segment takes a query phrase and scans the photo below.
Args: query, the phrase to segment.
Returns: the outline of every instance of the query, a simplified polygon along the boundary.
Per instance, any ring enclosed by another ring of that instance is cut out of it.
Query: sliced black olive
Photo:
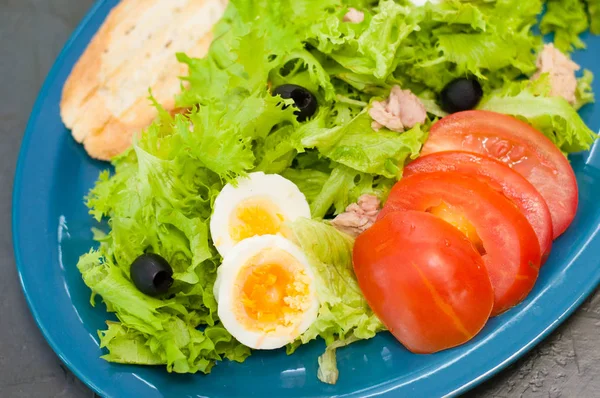
[[[167,292],[173,282],[173,271],[171,267],[165,259],[159,255],[155,254],[141,254],[132,264],[130,270],[130,276],[135,286],[143,293],[150,296],[156,296]]]
[[[458,78],[449,83],[442,91],[440,96],[441,106],[443,110],[449,113],[454,113],[474,109],[480,101],[483,95],[483,91],[479,82],[475,79],[463,78]]]
[[[317,109],[318,105],[316,97],[308,90],[302,86],[291,84],[284,84],[274,89],[272,94],[275,96],[278,95],[285,99],[293,99],[295,105],[298,109],[295,113],[299,122],[302,122],[314,115]]]

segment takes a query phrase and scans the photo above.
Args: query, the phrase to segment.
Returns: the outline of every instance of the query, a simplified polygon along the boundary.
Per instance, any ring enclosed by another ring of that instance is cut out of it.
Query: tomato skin
[[[427,173],[445,171],[451,171],[469,175],[482,181],[492,188],[501,193],[514,203],[526,217],[536,233],[544,259],[549,255],[551,249],[553,235],[551,214],[545,200],[532,184],[528,182],[525,178],[504,164],[494,159],[477,154],[461,151],[447,151],[434,153],[421,157],[407,165],[404,170],[404,177],[419,173]]]
[[[541,259],[537,237],[531,226],[523,214],[505,197],[475,178],[455,172],[418,173],[404,178],[393,187],[386,203],[379,216],[383,217],[390,212],[408,210],[427,211],[443,202],[461,211],[475,228],[482,242],[486,252],[483,259],[489,274],[495,294],[495,301],[492,316],[498,315],[514,306],[524,299],[533,287],[537,278]]]
[[[543,196],[551,213],[553,224],[553,238],[555,239],[565,231],[574,219],[578,204],[578,188],[574,173],[567,159],[549,139],[528,124],[510,116],[488,111],[475,110],[456,113],[443,118],[432,126],[429,137],[422,150],[422,155],[451,150],[459,150],[478,153],[500,160],[526,178]]]
[[[395,337],[408,349],[415,353],[432,353],[457,346],[468,341],[480,331],[488,320],[493,304],[493,289],[481,257],[475,250],[468,239],[454,227],[439,218],[423,212],[407,211],[390,213],[358,237],[355,243],[353,256],[354,268],[360,287],[372,309]]]

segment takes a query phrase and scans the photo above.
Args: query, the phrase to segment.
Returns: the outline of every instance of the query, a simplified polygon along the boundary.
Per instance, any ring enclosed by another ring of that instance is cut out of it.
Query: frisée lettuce
[[[320,307],[316,321],[298,340],[287,346],[290,355],[301,345],[320,337],[326,341],[326,352],[319,359],[319,377],[323,382],[336,383],[338,376],[335,354],[337,348],[371,337],[385,328],[365,303],[352,270],[352,239],[330,226],[326,221],[368,192],[384,200],[394,183],[401,178],[405,163],[418,157],[430,126],[444,112],[436,104],[436,96],[453,78],[475,76],[481,81],[486,96],[479,107],[518,116],[548,135],[565,153],[588,149],[597,137],[583,122],[575,110],[593,100],[591,85],[593,76],[587,71],[580,79],[575,108],[562,98],[550,97],[549,81],[545,76],[533,82],[524,79],[536,71],[536,54],[540,51],[543,41],[533,30],[544,4],[542,0],[449,0],[417,7],[407,0],[232,0],[225,15],[213,31],[215,39],[207,56],[199,60],[180,53],[177,59],[188,66],[177,105],[183,112],[173,115],[163,109],[149,96],[160,115],[127,152],[113,160],[114,172],[103,172],[86,199],[93,218],[107,223],[107,234],[96,234],[99,247],[84,255],[77,265],[93,294],[100,296],[116,319],[100,332],[101,346],[107,350],[103,358],[118,363],[166,365],[168,370],[179,373],[209,372],[219,360],[245,361],[252,351],[235,340],[217,318],[217,303],[213,294],[217,271],[222,261],[208,233],[214,200],[226,183],[235,183],[237,177],[260,171],[280,174],[295,183],[308,199],[313,220],[301,219],[290,226],[296,242],[305,252],[317,274]],[[368,108],[374,100],[384,100],[394,85],[410,90],[423,100],[429,113],[426,121],[400,133],[372,128]],[[556,44],[565,49],[580,46],[578,34],[586,29],[590,13],[592,30],[597,28],[598,6],[590,0],[586,10],[579,1],[551,1],[541,29],[556,32]],[[143,253],[159,253],[173,268],[173,284],[168,294],[152,299],[136,290],[129,276],[130,264]],[[319,107],[317,113],[303,124],[297,121],[292,100],[271,95],[272,88],[283,84],[298,84],[315,94]],[[351,6],[364,12],[364,22],[346,23],[343,18]],[[585,15],[586,27],[569,19]]]
[[[540,27],[543,34],[554,33],[554,43],[556,47],[565,52],[570,52],[576,49],[580,49],[585,48],[585,44],[579,36],[589,28],[588,16],[586,12],[586,5],[584,1],[580,0],[548,0],[547,5],[547,11],[544,15],[541,22]]]
[[[521,118],[541,131],[566,153],[578,152],[588,150],[598,137],[581,119],[575,108],[568,103],[563,97],[549,97],[550,88],[547,74],[536,81],[515,82],[507,85],[503,90],[493,93],[481,102],[480,109],[509,114]],[[589,90],[592,76],[587,72],[581,80],[577,98],[580,105],[593,101],[593,95]]]
[[[292,224],[291,228],[298,244],[307,254],[317,275],[317,288],[320,304],[319,314],[317,319],[301,337],[286,349],[289,354],[293,353],[297,347],[321,336],[327,344],[327,350],[319,360],[319,379],[326,383],[335,384],[338,374],[335,356],[335,350],[353,342],[374,337],[376,333],[385,329],[380,320],[373,314],[361,292],[353,271],[352,257],[353,239],[329,225],[319,221],[300,219]]]

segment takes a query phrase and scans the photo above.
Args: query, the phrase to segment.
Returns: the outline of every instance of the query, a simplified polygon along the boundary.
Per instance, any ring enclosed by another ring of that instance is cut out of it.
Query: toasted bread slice
[[[173,110],[175,106],[175,96],[180,92],[182,83],[179,77],[187,75],[187,66],[179,63],[176,58],[176,52],[184,52],[193,57],[201,57],[206,54],[212,40],[212,28],[224,13],[227,0],[122,0],[112,11],[75,66],[64,87],[60,106],[62,119],[66,126],[72,130],[73,137],[84,146],[89,155],[97,159],[108,160],[121,153],[131,145],[132,137],[150,124],[158,114],[147,99],[149,87],[158,102],[168,110]]]

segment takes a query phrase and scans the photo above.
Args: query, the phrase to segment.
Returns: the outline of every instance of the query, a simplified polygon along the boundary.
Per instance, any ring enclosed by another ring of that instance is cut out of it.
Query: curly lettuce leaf
[[[320,62],[314,54],[304,49],[298,49],[281,58],[276,67],[271,70],[269,77],[269,82],[273,88],[283,84],[295,84],[306,88],[317,95],[318,102],[329,102],[335,98],[335,91],[329,75]]]
[[[576,94],[576,101],[573,107],[578,110],[587,104],[595,102],[595,96],[592,88],[592,84],[594,79],[594,74],[590,71],[586,69],[583,73],[582,77],[578,79]]]
[[[600,34],[600,0],[587,0],[587,10],[589,15],[590,23],[590,31],[594,34]]]
[[[228,8],[224,17],[215,28],[220,34],[212,43],[209,53],[202,59],[191,58],[184,54],[178,54],[179,61],[187,65],[189,69],[188,76],[183,78],[189,85],[178,98],[177,107],[189,107],[216,99],[237,104],[243,98],[261,88],[266,88],[269,72],[279,64],[279,58],[302,45],[290,29],[284,29],[282,25],[275,22],[283,11],[283,8],[265,1],[233,1]],[[254,23],[257,15],[264,19],[264,23]],[[272,30],[282,27],[276,34]]]
[[[347,166],[355,170],[368,174],[380,175],[389,178],[399,178],[406,160],[413,159],[417,157],[428,134],[422,130],[419,125],[403,133],[396,133],[385,129],[375,132],[371,127],[372,118],[364,111],[340,130],[340,139],[332,145],[325,143],[317,147],[323,155],[336,162]]]
[[[240,162],[237,156],[226,159],[223,154],[233,155],[226,148],[215,145],[201,154],[194,153],[193,146],[207,148],[208,137],[218,139],[218,133],[245,134],[258,137],[257,128],[270,125],[274,114],[287,115],[271,97],[266,100],[269,117],[248,128],[247,121],[237,119],[242,112],[231,112],[223,130],[213,129],[203,131],[200,110],[193,110],[189,115],[172,117],[159,109],[160,119],[148,129],[132,150],[116,160],[114,176],[105,171],[87,198],[91,213],[98,220],[107,218],[110,231],[101,239],[99,251],[82,257],[78,265],[84,280],[93,293],[101,296],[109,309],[121,322],[100,333],[102,344],[109,352],[104,359],[120,363],[165,364],[171,372],[208,372],[215,362],[224,358],[241,361],[251,352],[235,341],[218,322],[217,307],[212,288],[220,258],[209,239],[208,224],[213,201],[225,183],[218,173]],[[129,267],[135,258],[145,252],[158,253],[166,259],[174,270],[174,280],[169,299],[150,298],[139,292],[129,280]],[[200,325],[208,325],[202,332],[195,329]]]
[[[335,72],[337,76],[360,89],[373,85],[384,85],[396,82],[419,93],[424,87],[438,91],[453,78],[470,74],[493,80],[493,84],[497,86],[519,75],[532,73],[535,69],[534,50],[541,44],[541,40],[530,32],[530,28],[536,24],[536,17],[542,9],[542,0],[523,2],[519,0],[503,0],[495,2],[463,2],[455,0],[434,3],[428,3],[422,7],[415,7],[409,2],[404,6],[392,1],[381,1],[377,8],[365,10],[365,21],[359,24],[350,24],[341,22],[344,9],[321,20],[312,26],[307,41],[321,52],[332,58],[342,69]]]
[[[338,214],[344,211],[347,205],[351,204],[351,192],[355,190],[356,186],[355,180],[361,176],[361,173],[341,165],[335,167],[323,185],[320,191],[310,203],[311,211],[311,215],[315,218],[323,218],[328,214],[332,205],[335,206],[335,213]]]
[[[374,337],[377,332],[384,330],[384,326],[371,310],[362,294],[353,271],[352,258],[353,239],[323,222],[306,219],[299,219],[292,223],[291,227],[296,241],[306,254],[315,272],[317,280],[317,292],[320,303],[320,307],[317,319],[297,341],[286,348],[289,355],[299,346],[319,337],[325,339],[327,350],[319,360],[319,379],[326,383],[335,384],[338,374],[335,362],[335,350],[356,341]]]
[[[207,100],[204,105],[192,108],[189,113],[163,121],[163,126],[167,127],[167,132],[159,131],[146,132],[147,137],[139,144],[140,148],[147,146],[153,151],[160,152],[166,141],[173,141],[172,146],[177,150],[169,155],[172,161],[178,154],[188,159],[199,161],[199,165],[218,175],[223,179],[231,181],[255,167],[257,151],[272,132],[275,126],[297,126],[297,122],[293,107],[288,106],[290,101],[271,96],[266,90],[257,89],[253,94],[246,96],[238,102],[227,103],[216,99]],[[158,129],[155,124],[149,129]],[[152,139],[158,137],[158,142]]]
[[[468,75],[479,76],[486,91],[497,88],[521,75],[529,75],[535,71],[535,53],[542,40],[531,32],[531,27],[535,25],[537,16],[542,11],[542,0],[504,0],[481,2],[463,2],[456,0],[450,0],[415,8],[407,18],[416,20],[420,28],[409,35],[400,47],[396,55],[397,65],[392,78],[404,88],[409,88],[419,95],[425,91],[440,92],[447,83],[456,78]]]
[[[281,173],[282,176],[297,185],[300,190],[305,196],[309,203],[313,203],[329,179],[330,174],[319,170],[307,169],[301,169],[289,168]]]
[[[116,314],[120,322],[108,322],[108,330],[99,332],[102,347],[110,352],[102,357],[111,362],[148,365],[165,364],[170,372],[182,373],[209,372],[216,361],[226,358],[232,360],[243,361],[250,353],[249,349],[236,342],[221,325],[209,326],[202,332],[189,323],[190,311],[174,299],[158,299],[147,296],[138,291],[122,270],[99,252],[93,251],[81,257],[78,267],[87,286],[96,294],[100,295],[107,304]]]
[[[293,137],[293,128],[290,126],[285,126],[269,134],[262,143],[256,150],[257,162],[256,171],[261,171],[267,173],[280,173],[291,165],[297,153],[297,145]]]
[[[554,33],[554,43],[557,48],[564,52],[570,52],[576,49],[582,49],[586,47],[584,42],[579,36],[588,29],[589,25],[585,3],[581,0],[547,0],[547,11],[542,18],[540,25],[540,29],[543,34]]]
[[[297,130],[296,136],[300,143],[300,148],[315,148],[320,156],[329,160],[329,173],[318,194],[314,195],[315,189],[310,194],[311,215],[315,218],[322,218],[332,214],[338,214],[344,211],[349,204],[355,202],[361,194],[372,193],[383,199],[395,181],[401,176],[404,165],[408,159],[415,159],[427,137],[427,133],[418,126],[404,133],[396,133],[383,129],[376,133],[371,126],[371,120],[365,110],[349,120],[345,124],[330,128],[325,127],[323,120],[318,118]],[[297,181],[301,178],[303,172],[297,171]]]
[[[478,108],[511,115],[521,118],[542,132],[549,138],[565,153],[570,153],[588,150],[598,137],[585,123],[574,108],[563,97],[553,97],[549,96],[550,89],[548,76],[544,75],[536,81],[517,82],[507,85],[503,91],[494,93],[484,99]]]
[[[231,180],[249,170],[253,167],[255,157],[251,147],[250,137],[242,135],[238,128],[230,123],[230,119],[226,115],[226,109],[224,105],[214,102],[207,106],[202,106],[197,110],[191,113],[186,117],[178,115],[175,121],[176,134],[182,138],[182,146],[190,151],[190,155],[197,159],[207,168],[225,178]]]
[[[325,98],[332,99],[333,92],[329,78],[320,65],[304,47],[300,32],[313,21],[318,21],[335,2],[307,0],[296,2],[274,2],[262,0],[240,1],[232,0],[226,14],[216,28],[219,33],[206,57],[197,60],[182,54],[177,55],[180,61],[189,67],[188,75],[182,79],[189,84],[178,98],[178,107],[190,107],[217,98],[224,102],[237,103],[246,96],[260,90],[266,90],[271,78],[277,82],[277,74],[283,69],[291,80],[314,89],[321,88]],[[293,75],[299,74],[300,76],[289,76],[290,63],[297,61]]]
[[[337,366],[336,351],[338,349],[360,340],[360,339],[355,336],[350,336],[349,338],[342,340],[337,340],[327,346],[324,354],[321,355],[318,359],[319,366],[317,376],[322,382],[329,384],[336,384],[339,377],[339,372]]]
[[[384,129],[375,132],[371,126],[372,120],[365,109],[348,123],[331,128],[310,129],[302,136],[301,141],[303,148],[317,148],[321,154],[335,162],[342,164],[359,172],[383,176],[389,178],[399,178],[406,160],[417,157],[423,144],[427,137],[427,133],[422,130],[419,125],[403,133],[397,133]]]
[[[342,22],[343,16],[347,10],[345,7],[333,14],[316,21],[307,34],[306,40],[323,53],[326,54],[349,71],[364,75],[368,75],[383,81],[394,70],[396,52],[401,44],[409,34],[417,28],[416,23],[407,23],[406,17],[410,11],[409,7],[402,6],[391,0],[383,0],[379,2],[375,14],[363,9],[365,13],[365,20],[359,24],[354,24]]]
[[[312,216],[317,219],[341,213],[352,203],[356,202],[362,194],[374,194],[382,200],[386,198],[396,180],[379,176],[375,176],[357,171],[343,165],[318,156],[318,151],[309,151],[299,155],[294,161],[294,165],[281,174],[294,182],[305,195],[310,205]]]
[[[438,48],[446,60],[457,65],[459,71],[463,74],[472,73],[485,80],[484,70],[493,71],[510,67],[514,67],[523,72],[532,71],[530,46],[525,45],[521,42],[522,38],[518,36],[514,38],[508,36],[502,37],[495,33],[460,33],[444,34],[439,36]]]
[[[358,52],[364,55],[373,61],[373,65],[366,70],[356,70],[350,67],[349,69],[364,74],[372,74],[375,78],[382,79],[389,75],[392,71],[395,65],[394,60],[397,50],[406,37],[418,27],[416,23],[408,24],[403,20],[408,12],[408,9],[399,5],[393,1],[389,0],[379,2],[378,11],[372,18],[368,27],[357,39],[358,48]],[[339,57],[332,57],[339,62]]]
[[[183,108],[190,107],[202,103],[207,99],[216,98],[223,95],[223,89],[229,86],[232,82],[232,75],[241,68],[236,65],[236,58],[235,49],[239,48],[239,36],[245,35],[249,33],[250,26],[242,21],[237,8],[231,5],[226,8],[225,14],[213,29],[214,38],[210,46],[210,50],[206,56],[200,59],[193,58],[183,53],[176,54],[178,61],[188,66],[188,75],[180,77],[188,88],[183,90],[176,99],[176,106]]]

